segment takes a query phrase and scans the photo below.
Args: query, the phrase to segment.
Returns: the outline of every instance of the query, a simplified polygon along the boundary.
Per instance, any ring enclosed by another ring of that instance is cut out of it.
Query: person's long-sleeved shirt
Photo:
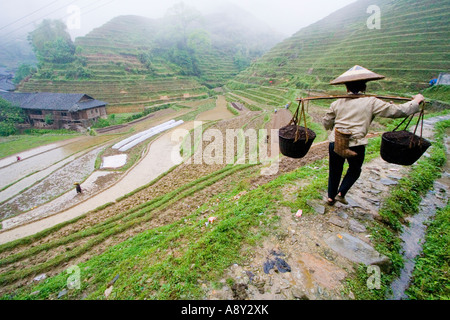
[[[323,124],[326,130],[331,130],[329,141],[334,143],[335,139],[334,128],[343,128],[349,130],[352,134],[349,146],[367,145],[368,141],[366,137],[371,123],[376,116],[388,118],[401,118],[415,113],[419,111],[419,103],[412,101],[402,104],[395,104],[383,101],[374,97],[363,97],[355,99],[340,99],[332,103],[329,110],[323,119]]]

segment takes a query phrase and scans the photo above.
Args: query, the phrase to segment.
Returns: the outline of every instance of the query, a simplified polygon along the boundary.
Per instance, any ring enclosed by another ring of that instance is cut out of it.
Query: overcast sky
[[[357,0],[41,0],[17,0],[11,1],[1,0],[0,9],[0,34],[8,35],[8,38],[15,37],[28,32],[45,18],[61,19],[69,25],[70,32],[73,37],[84,35],[93,29],[100,26],[116,16],[130,14],[139,15],[151,18],[162,18],[172,6],[181,2],[194,7],[203,13],[216,12],[218,7],[228,2],[234,4],[251,13],[256,17],[266,22],[268,26],[286,36],[290,36],[299,30],[325,17],[331,13]]]

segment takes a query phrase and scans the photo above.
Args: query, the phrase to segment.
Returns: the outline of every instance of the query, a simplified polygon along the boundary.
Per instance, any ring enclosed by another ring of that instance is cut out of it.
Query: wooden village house
[[[23,109],[28,117],[29,124],[37,128],[47,128],[58,129],[62,128],[75,129],[80,126],[86,128],[90,126],[98,119],[107,117],[106,107],[107,103],[102,101],[97,100],[85,94],[46,93],[24,93],[0,92],[0,97]]]

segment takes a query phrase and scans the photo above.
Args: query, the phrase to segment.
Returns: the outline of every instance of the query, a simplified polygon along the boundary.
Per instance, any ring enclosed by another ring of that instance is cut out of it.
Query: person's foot
[[[327,205],[332,206],[335,204],[336,200],[329,198],[328,197],[327,202],[326,200]]]
[[[345,197],[340,196],[342,195],[337,195],[336,197],[336,201],[338,201],[346,205],[348,204],[347,199],[346,201]]]

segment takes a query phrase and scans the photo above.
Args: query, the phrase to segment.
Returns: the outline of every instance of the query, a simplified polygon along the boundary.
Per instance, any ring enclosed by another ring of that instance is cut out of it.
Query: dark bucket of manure
[[[380,154],[383,160],[390,163],[402,165],[412,165],[422,156],[431,145],[431,143],[425,139],[407,131],[394,131],[392,132],[387,132],[382,135],[382,141],[381,143]]]
[[[414,115],[412,115],[404,130],[396,131],[408,117],[403,120],[397,128],[390,132],[385,132],[382,136],[380,152],[381,158],[385,161],[390,163],[409,166],[415,163],[427,150],[431,146],[430,142],[422,137],[423,121],[424,114],[422,109],[414,133],[410,132],[406,130]],[[422,122],[422,126],[420,136],[415,135],[420,121]]]
[[[316,136],[315,132],[310,129],[300,126],[294,124],[283,127],[279,131],[279,140],[280,152],[284,155],[291,158],[302,158],[307,154],[311,147],[313,143]]]
[[[303,157],[307,154],[311,147],[313,143],[316,136],[315,132],[307,128],[306,117],[304,106],[304,102],[305,101],[301,100],[294,115],[292,119],[288,125],[283,127],[279,131],[279,142],[280,152],[285,156],[298,159]],[[304,126],[299,126],[302,116],[304,120]],[[298,117],[300,112],[300,118]]]

